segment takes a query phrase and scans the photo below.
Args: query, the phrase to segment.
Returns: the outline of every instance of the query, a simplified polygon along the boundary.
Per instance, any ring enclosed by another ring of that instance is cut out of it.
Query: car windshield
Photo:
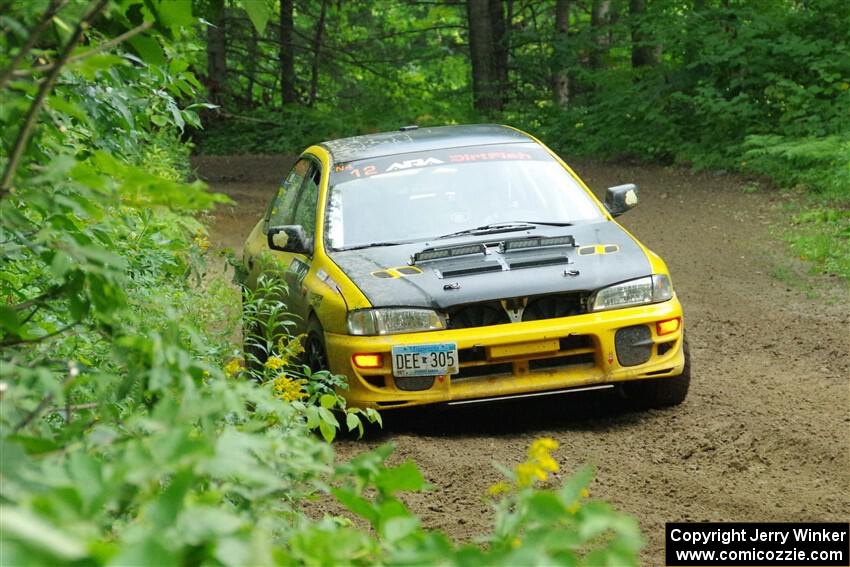
[[[567,224],[604,218],[600,210],[573,177],[546,151],[535,143],[468,147],[389,156],[336,164],[331,175],[331,186],[326,215],[327,242],[331,250],[432,239],[476,228],[507,223]]]

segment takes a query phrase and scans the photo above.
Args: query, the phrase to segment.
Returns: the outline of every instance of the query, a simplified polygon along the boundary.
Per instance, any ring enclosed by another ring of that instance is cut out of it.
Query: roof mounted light
[[[571,235],[563,235],[565,236],[527,238],[505,241],[504,246],[505,251],[553,246],[575,246],[575,238]]]
[[[414,263],[464,256],[481,253],[485,254],[485,248],[484,244],[474,244],[468,245],[438,248],[429,248],[416,253],[413,258]]]

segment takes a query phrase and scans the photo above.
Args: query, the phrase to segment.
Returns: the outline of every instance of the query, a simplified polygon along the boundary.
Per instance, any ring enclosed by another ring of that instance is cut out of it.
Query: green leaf
[[[558,492],[562,503],[567,506],[572,504],[580,499],[582,490],[587,488],[593,476],[593,469],[589,466],[584,466],[571,475],[563,484]]]
[[[23,509],[7,506],[0,506],[0,532],[7,536],[12,536],[29,544],[42,553],[48,553],[53,556],[65,560],[75,560],[83,558],[87,555],[84,545],[77,539],[67,535],[51,524]]]
[[[411,516],[401,516],[391,518],[381,525],[381,535],[386,539],[388,543],[394,543],[413,533],[419,528],[420,522],[418,518]]]
[[[161,529],[171,526],[175,521],[179,512],[183,507],[184,498],[194,478],[194,473],[188,470],[182,470],[175,475],[166,489],[153,504],[148,513],[148,516],[155,526]]]
[[[334,407],[337,403],[337,397],[333,394],[325,394],[320,397],[319,401],[322,408],[330,409]]]
[[[272,13],[272,8],[268,0],[244,0],[243,4],[244,8],[257,31],[261,36],[264,32],[265,28]]]
[[[354,413],[348,413],[346,416],[346,423],[348,431],[353,431],[355,428],[360,427],[362,428],[361,419]]]
[[[175,33],[179,28],[191,26],[194,22],[192,11],[192,5],[191,0],[161,0],[156,7],[157,13],[161,22],[170,28]]]
[[[537,519],[544,522],[555,522],[565,515],[566,509],[557,495],[551,492],[538,491],[531,496],[528,501],[529,512]]]
[[[381,470],[375,480],[376,487],[384,494],[392,494],[399,491],[418,491],[423,489],[426,485],[424,478],[416,465],[413,461],[409,460],[398,467],[388,468]]]
[[[362,517],[368,521],[373,525],[377,524],[379,517],[378,512],[374,505],[369,501],[349,491],[337,488],[332,488],[331,492],[338,501],[349,510],[355,514]]]
[[[322,435],[326,442],[331,443],[335,437],[336,433],[336,427],[332,424],[327,421],[323,420],[319,424],[319,428]]]
[[[144,62],[154,65],[164,65],[166,61],[165,55],[163,49],[157,41],[151,37],[146,35],[138,35],[129,39],[128,42]]]
[[[76,104],[63,97],[54,95],[48,98],[48,103],[49,107],[59,112],[67,115],[78,120],[82,123],[89,123],[89,116]]]
[[[17,335],[19,333],[20,327],[15,310],[5,305],[0,305],[0,327],[7,331],[8,333]]]

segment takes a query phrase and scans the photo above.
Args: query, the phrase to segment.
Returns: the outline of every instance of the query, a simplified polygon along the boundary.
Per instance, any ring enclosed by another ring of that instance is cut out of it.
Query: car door
[[[299,332],[304,332],[309,312],[309,290],[305,284],[305,278],[312,267],[313,255],[313,248],[318,245],[315,241],[316,235],[317,211],[322,170],[317,161],[309,160],[310,164],[300,188],[294,207],[292,219],[289,224],[300,225],[312,246],[308,254],[293,254],[289,266],[284,275],[289,292],[287,305],[290,312],[297,316],[296,325]]]
[[[297,315],[300,308],[293,312],[292,307],[300,303],[300,285],[308,265],[305,255],[269,249],[268,234],[270,228],[294,224],[295,213],[302,187],[315,168],[314,162],[305,157],[297,161],[280,185],[263,218],[254,228],[246,243],[243,255],[245,259],[246,279],[246,287],[257,291],[258,279],[261,274],[281,279],[286,285],[286,290],[281,297],[276,297],[285,303],[288,309]]]

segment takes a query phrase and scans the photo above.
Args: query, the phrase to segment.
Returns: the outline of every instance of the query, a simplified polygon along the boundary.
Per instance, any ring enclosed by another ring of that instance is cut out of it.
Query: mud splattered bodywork
[[[311,350],[319,349],[331,371],[349,376],[348,398],[352,405],[387,408],[440,402],[457,403],[628,384],[663,392],[655,398],[662,406],[680,402],[686,393],[688,377],[681,310],[664,263],[613,220],[612,211],[603,206],[560,159],[528,135],[507,127],[481,125],[424,129],[365,136],[327,142],[306,150],[245,245],[245,258],[250,284],[256,280],[257,258],[270,252],[276,257],[275,273],[289,283],[289,307],[298,315]],[[614,197],[631,208],[636,200],[637,187],[622,186]]]

